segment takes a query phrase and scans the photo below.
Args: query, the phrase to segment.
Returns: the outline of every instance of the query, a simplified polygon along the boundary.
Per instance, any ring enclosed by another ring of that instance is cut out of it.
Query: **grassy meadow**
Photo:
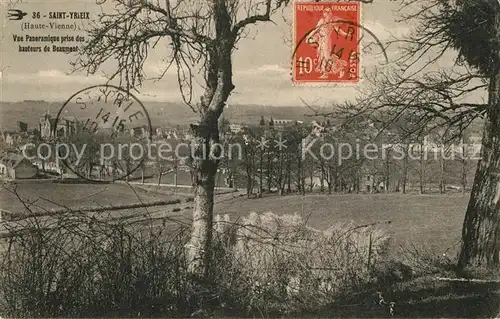
[[[357,225],[379,223],[392,235],[392,246],[397,252],[401,245],[408,247],[414,246],[431,251],[437,254],[445,253],[449,254],[455,251],[461,232],[462,224],[469,195],[456,194],[442,195],[382,194],[343,194],[336,195],[276,196],[253,199],[242,198],[217,204],[215,209],[216,213],[229,213],[233,219],[246,215],[252,211],[259,213],[270,211],[277,214],[292,214],[296,213],[304,217],[310,226],[319,229],[325,229],[335,222],[353,222]]]
[[[249,199],[244,196],[216,201],[215,214],[229,214],[232,221],[254,212],[260,213],[271,212],[278,214],[299,214],[306,220],[308,225],[322,231],[337,222],[351,222],[356,225],[377,223],[389,232],[392,238],[392,250],[397,253],[401,246],[414,247],[431,251],[436,254],[453,254],[456,250],[460,235],[464,215],[469,195],[456,193],[443,195],[389,194],[346,194],[326,195],[316,194],[279,196],[273,195],[266,195],[262,198]],[[111,205],[125,205],[141,203],[149,203],[161,200],[185,199],[193,194],[187,194],[188,190],[180,190],[175,195],[172,190],[159,187],[142,187],[138,185],[114,184],[70,184],[43,182],[31,182],[12,185],[4,185],[0,190],[1,209],[13,212],[21,212],[25,209],[23,205],[12,191],[16,190],[21,198],[32,204],[32,210],[49,210],[67,207],[74,208],[100,207]],[[190,218],[192,205],[179,205],[184,220]],[[158,207],[149,209],[156,212],[165,208]]]
[[[33,209],[55,209],[63,207],[75,208],[90,207],[113,205],[122,205],[159,200],[167,200],[174,197],[166,198],[167,195],[161,195],[139,191],[132,187],[125,184],[90,184],[80,183],[76,184],[62,183],[48,182],[31,182],[15,184],[8,184],[0,189],[0,201],[2,209],[13,212],[18,212],[24,210],[23,205],[19,199],[13,192],[15,190],[19,197],[29,202],[33,203]]]
[[[457,250],[468,194],[423,195],[409,194],[318,194],[278,196],[266,193],[263,198],[248,198],[240,192],[219,194],[215,203],[215,214],[228,214],[231,222],[248,221],[252,211],[262,216],[282,216],[287,223],[304,222],[316,229],[324,231],[334,224],[363,225],[377,223],[377,228],[389,236],[389,260],[378,256],[373,275],[365,272],[365,253],[343,256],[337,254],[337,244],[314,250],[315,258],[324,258],[325,266],[332,262],[341,268],[329,272],[336,277],[331,290],[320,291],[312,284],[297,295],[282,287],[272,280],[287,284],[281,276],[303,271],[303,277],[313,281],[317,274],[308,271],[303,262],[313,257],[313,251],[305,250],[298,251],[296,256],[266,246],[257,239],[246,246],[234,245],[235,253],[244,253],[233,263],[223,258],[217,261],[223,267],[219,297],[233,307],[222,306],[220,318],[243,311],[242,304],[250,307],[247,313],[263,317],[274,317],[293,313],[300,316],[343,317],[486,317],[496,313],[500,296],[498,285],[486,283],[460,284],[437,281],[436,276],[454,276],[450,269]],[[163,230],[165,236],[148,244],[155,248],[149,257],[140,238],[136,249],[128,245],[120,229],[109,228],[110,236],[103,234],[101,228],[92,230],[97,236],[95,240],[85,234],[70,233],[84,241],[82,250],[70,248],[71,255],[57,253],[39,261],[37,255],[12,255],[22,265],[19,272],[37,273],[36,281],[41,283],[51,279],[36,271],[40,267],[49,270],[66,267],[74,277],[60,277],[56,287],[72,288],[75,281],[86,291],[74,306],[74,298],[59,297],[61,308],[52,308],[52,294],[62,293],[58,290],[39,297],[42,302],[21,301],[22,309],[29,308],[32,315],[58,314],[67,316],[73,314],[91,316],[130,316],[133,310],[150,316],[190,316],[191,299],[198,294],[189,283],[182,281],[178,274],[183,272],[182,244],[171,244],[181,239],[176,232],[176,221],[182,222],[188,232],[192,206],[189,193],[174,193],[167,187],[118,184],[79,184],[35,183],[6,184],[0,193],[3,209],[18,211],[24,207],[10,190],[16,188],[18,195],[32,204],[47,209],[65,207],[93,207],[153,202],[158,200],[181,199],[177,204],[112,212],[137,225],[136,230],[151,224],[157,230]],[[242,279],[238,270],[250,276],[268,274],[269,285],[258,289]],[[9,284],[4,293],[23,286],[36,290],[38,286],[15,275],[5,277]],[[66,247],[67,233],[55,231],[46,239],[56,247]],[[109,263],[109,267],[96,268],[100,276],[82,278],[79,271],[102,263]],[[8,313],[17,313],[17,301],[5,304]],[[286,226],[280,236],[297,236],[303,229],[296,225],[294,232],[287,235]],[[405,261],[411,254],[421,265],[423,269]],[[31,242],[27,236],[28,247],[45,247],[46,243]],[[149,284],[145,286],[134,286],[139,278]],[[165,283],[160,290],[153,289],[158,282]],[[408,277],[404,272],[409,266],[413,274]],[[132,302],[139,296],[145,300],[139,303]],[[266,255],[271,252],[278,255],[269,259]],[[163,301],[165,292],[169,293],[167,302]],[[299,214],[299,219],[289,216]],[[271,222],[269,230],[276,226]],[[109,245],[109,239],[117,245]],[[79,227],[69,224],[70,229]]]

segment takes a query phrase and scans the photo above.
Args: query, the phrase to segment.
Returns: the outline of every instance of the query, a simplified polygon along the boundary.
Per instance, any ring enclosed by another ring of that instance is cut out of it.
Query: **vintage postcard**
[[[345,318],[500,318],[500,2],[496,0],[208,0],[0,0],[0,318],[96,317],[179,318],[334,317]]]

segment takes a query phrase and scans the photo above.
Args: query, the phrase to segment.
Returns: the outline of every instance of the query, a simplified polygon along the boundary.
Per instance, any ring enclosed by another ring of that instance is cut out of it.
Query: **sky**
[[[233,81],[236,87],[228,102],[229,107],[232,104],[257,104],[273,106],[293,106],[306,104],[315,105],[326,105],[354,98],[363,84],[321,87],[297,86],[292,85],[290,72],[292,45],[284,40],[290,33],[292,12],[289,8],[273,17],[274,23],[260,23],[250,28],[248,37],[241,40],[238,44],[233,56]],[[99,75],[87,76],[81,73],[67,74],[71,69],[69,62],[74,57],[61,53],[32,53],[18,52],[18,43],[13,41],[13,34],[48,35],[78,34],[64,30],[20,30],[21,22],[6,20],[6,0],[2,0],[0,21],[2,25],[1,56],[1,101],[17,101],[27,99],[35,100],[64,101],[75,92],[87,86],[104,83],[106,79]],[[409,32],[410,26],[396,22],[398,1],[378,0],[371,4],[364,4],[362,10],[362,23],[382,41],[387,40],[393,35],[401,36]],[[42,16],[55,11],[88,11],[94,18],[100,10],[108,10],[107,3],[102,6],[97,5],[95,0],[22,0],[15,8],[29,13],[41,12]],[[170,70],[160,81],[149,81],[143,84],[139,98],[144,101],[157,101],[180,102],[181,98],[174,70]],[[167,50],[160,48],[153,50],[145,66],[145,72],[152,75],[157,74]],[[385,61],[380,54],[364,54],[361,67],[368,70],[374,66]],[[390,61],[398,55],[398,49],[393,47],[388,52]],[[443,67],[450,67],[450,59],[443,61]],[[54,21],[45,19],[46,23]]]

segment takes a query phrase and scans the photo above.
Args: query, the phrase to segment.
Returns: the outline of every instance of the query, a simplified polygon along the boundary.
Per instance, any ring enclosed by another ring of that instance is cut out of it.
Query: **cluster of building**
[[[288,127],[299,124],[303,124],[303,121],[296,121],[288,119],[273,119],[272,117],[267,120],[262,116],[258,126],[267,129],[273,129],[277,131],[281,131]],[[233,134],[237,134],[242,133],[247,129],[251,127],[250,125],[241,124],[235,123],[230,123],[227,130]]]
[[[190,140],[192,139],[192,135],[188,129],[189,128],[175,127],[176,128],[168,127],[159,127],[155,129],[155,133],[156,133],[153,137],[153,139],[159,140],[163,139],[170,140],[180,140],[185,141]]]
[[[28,124],[24,122],[18,122],[18,131],[0,131],[0,141],[4,144],[6,149],[0,157],[0,178],[5,179],[24,179],[35,178],[39,171],[50,172],[56,174],[61,174],[63,170],[58,164],[53,161],[43,161],[39,159],[29,160],[21,154],[26,144],[38,140],[49,141],[58,137],[67,137],[77,133],[81,123],[75,118],[71,119],[67,118],[59,119],[58,121],[47,112],[39,120],[35,128],[31,130],[28,129]]]
[[[56,137],[66,137],[76,133],[78,129],[79,123],[76,118],[72,119],[64,118],[56,122],[56,118],[54,118],[48,113],[44,114],[40,119],[36,128],[30,131],[26,122],[18,122],[18,131],[0,131],[0,139],[8,146],[13,146],[20,145],[24,141],[31,139],[35,137],[39,137],[44,140],[49,140]]]
[[[0,130],[0,142],[4,145],[0,159],[0,179],[24,179],[35,178],[39,172],[46,172],[61,175],[64,170],[59,164],[52,160],[43,161],[37,158],[30,160],[22,155],[23,147],[28,143],[44,142],[49,143],[58,138],[64,138],[72,136],[78,133],[83,127],[83,123],[76,118],[61,118],[57,120],[47,111],[39,120],[33,129],[28,129],[28,124],[23,122],[18,122],[18,129],[10,131]],[[152,130],[147,126],[140,126],[132,128],[125,129],[123,133],[128,134],[136,138],[147,138],[151,137],[154,140],[188,140],[192,138],[187,128],[158,127]]]

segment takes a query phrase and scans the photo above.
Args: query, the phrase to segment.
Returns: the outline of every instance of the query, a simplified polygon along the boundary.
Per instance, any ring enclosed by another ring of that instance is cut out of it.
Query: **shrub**
[[[257,315],[262,316],[300,314],[311,312],[330,303],[340,294],[351,292],[358,285],[371,281],[370,271],[383,256],[388,237],[383,230],[370,227],[356,227],[351,224],[337,224],[325,231],[320,231],[307,226],[300,216],[252,213],[239,223],[230,221],[229,216],[216,216],[214,225],[213,272],[209,281],[202,284],[188,274],[184,252],[190,228],[179,226],[151,227],[132,224],[131,220],[97,218],[86,214],[72,213],[47,217],[35,217],[10,223],[12,234],[1,251],[0,278],[0,314],[11,317],[139,316],[184,317],[197,315],[207,301],[212,309],[219,309],[223,315]]]
[[[231,268],[224,270],[239,278],[232,280],[240,283],[239,293],[247,307],[255,312],[270,315],[310,312],[333,301],[337,295],[351,291],[359,284],[370,281],[371,270],[385,253],[389,238],[384,231],[370,227],[356,227],[352,224],[336,224],[324,232],[308,227],[299,215],[278,215],[271,213],[260,214],[252,213],[239,224],[232,227],[222,227],[221,224],[230,225],[228,217],[216,219],[215,227],[218,233],[233,237],[225,240],[227,250],[224,256],[230,256]]]
[[[48,226],[48,218],[44,220],[33,218],[25,222],[24,229],[30,229],[26,232],[11,237],[2,253],[3,261],[0,268],[0,312],[7,316],[19,317],[88,316],[144,316],[161,314],[165,316],[190,315],[190,309],[186,299],[188,288],[183,275],[185,268],[183,246],[186,240],[186,229],[178,228],[166,237],[147,228],[132,232],[124,222],[104,222],[88,216],[52,217]]]

